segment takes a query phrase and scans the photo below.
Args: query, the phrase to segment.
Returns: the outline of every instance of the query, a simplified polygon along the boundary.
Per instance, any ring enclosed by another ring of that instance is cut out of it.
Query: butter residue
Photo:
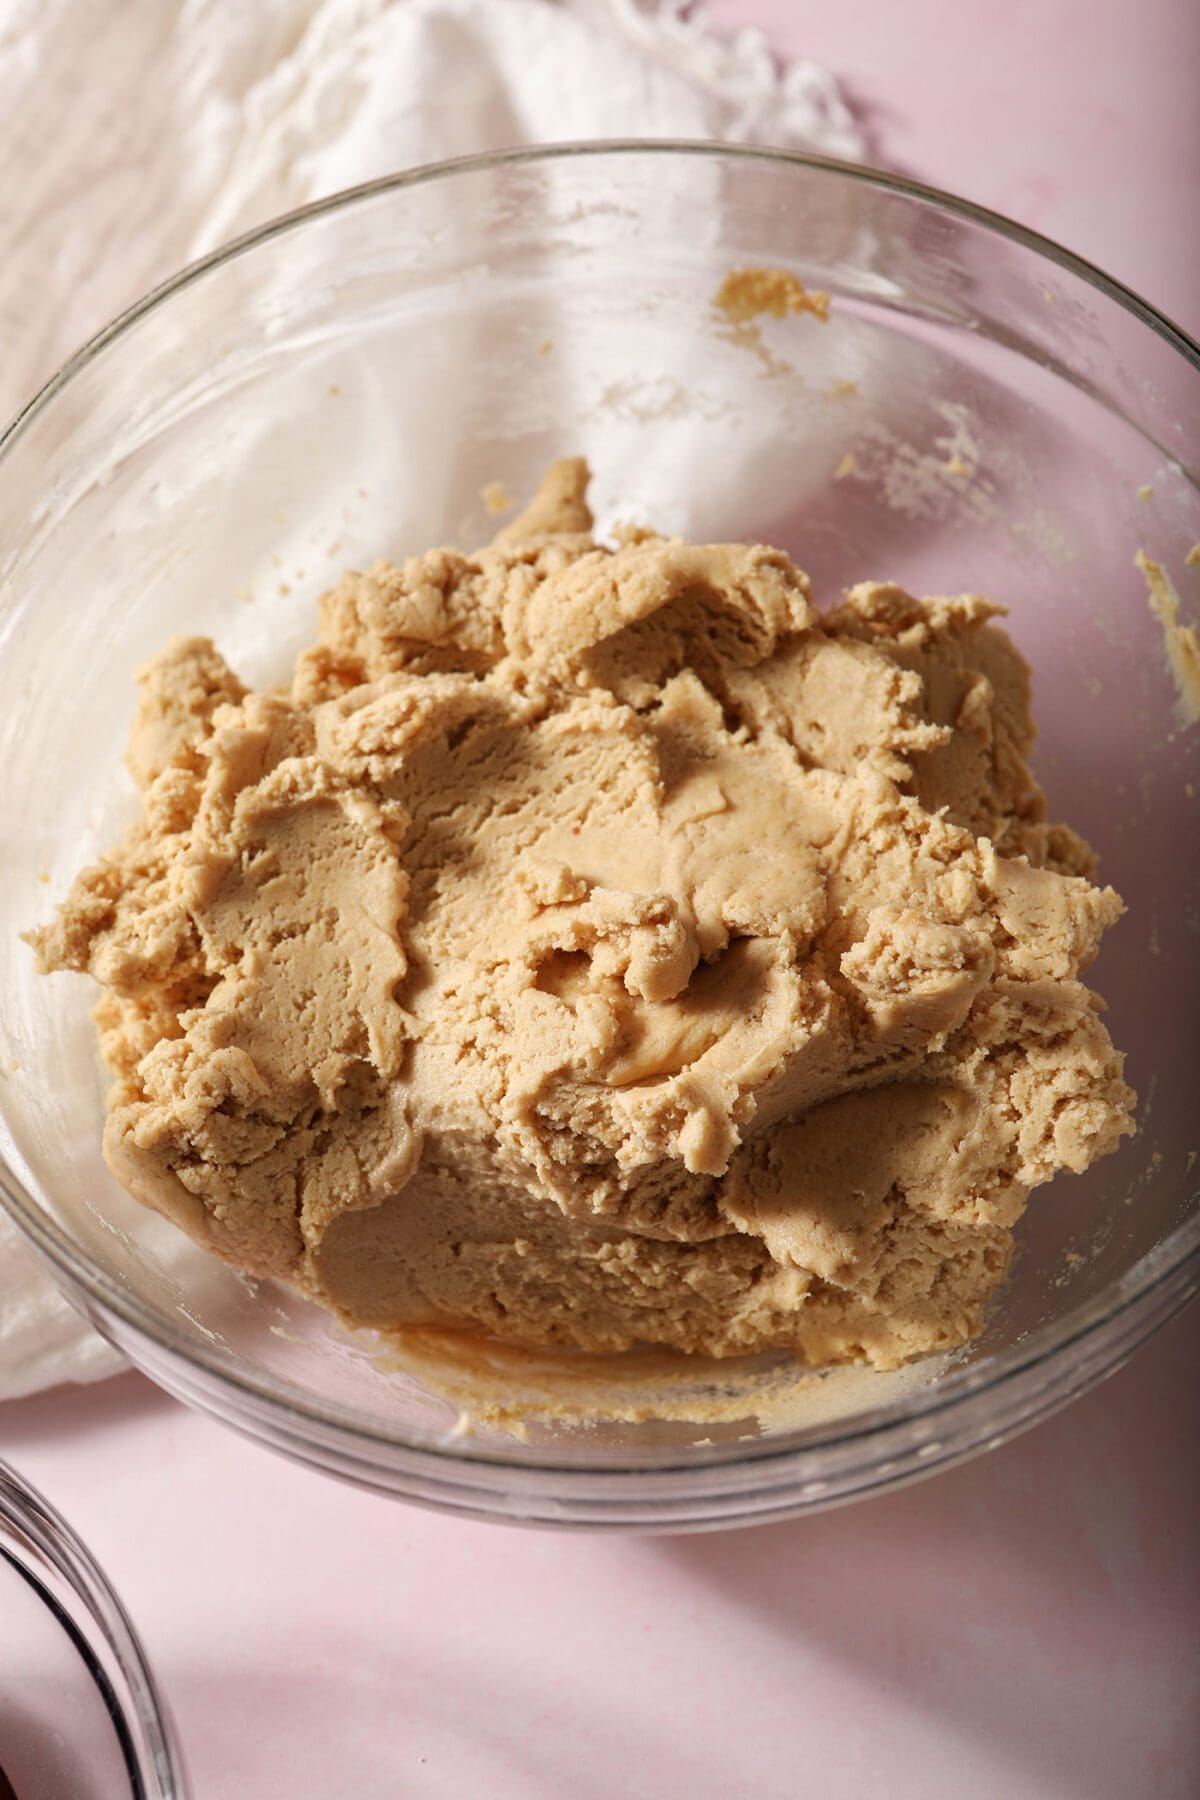
[[[456,1410],[449,1437],[462,1437],[489,1430],[526,1442],[531,1428],[593,1427],[597,1425],[639,1425],[652,1421],[717,1429],[720,1439],[742,1439],[814,1427],[930,1385],[951,1362],[948,1353],[933,1354],[887,1374],[853,1365],[815,1371],[785,1353],[721,1359],[648,1348],[608,1355],[527,1346],[452,1329],[412,1328],[380,1334],[380,1347],[370,1359],[382,1373],[405,1373]]]

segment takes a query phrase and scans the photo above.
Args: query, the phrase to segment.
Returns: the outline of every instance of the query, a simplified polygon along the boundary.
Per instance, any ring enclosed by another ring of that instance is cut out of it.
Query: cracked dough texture
[[[78,878],[57,919],[33,938],[45,968],[89,970],[103,988],[96,1014],[112,1086],[104,1150],[119,1180],[212,1251],[255,1274],[289,1279],[355,1324],[381,1328],[455,1324],[534,1343],[614,1350],[645,1342],[719,1355],[783,1346],[813,1364],[860,1358],[886,1368],[976,1333],[1031,1188],[1108,1152],[1129,1129],[1133,1098],[1082,972],[1122,906],[1074,832],[1049,823],[1026,761],[1032,739],[1028,671],[982,597],[915,599],[892,584],[864,583],[818,614],[805,576],[777,549],[696,545],[631,530],[612,548],[593,542],[583,463],[556,463],[527,510],[474,555],[447,549],[348,576],[321,601],[319,641],[301,655],[288,691],[249,693],[206,639],[175,639],[142,672],[128,759],[144,812],[117,850]]]

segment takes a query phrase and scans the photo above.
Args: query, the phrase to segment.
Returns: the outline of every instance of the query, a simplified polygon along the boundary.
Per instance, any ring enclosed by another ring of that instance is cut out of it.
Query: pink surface
[[[1200,187],[1200,111],[1196,100],[1200,64],[1200,5],[1183,0],[1006,0],[1000,7],[967,0],[709,0],[709,15],[729,29],[750,21],[762,25],[779,51],[807,55],[833,69],[868,130],[875,161],[999,210],[1056,239],[1132,287],[1192,333],[1200,335],[1200,235],[1195,226]]]
[[[1196,1724],[1198,1588],[1194,1383],[1200,1319],[1195,1310],[1145,1349],[1134,1366],[1019,1442],[904,1493],[782,1525],[687,1539],[571,1537],[459,1522],[351,1490],[291,1465],[179,1407],[133,1374],[105,1388],[21,1403],[0,1413],[5,1453],[56,1498],[101,1559],[131,1609],[174,1708],[200,1800],[394,1800],[398,1796],[461,1796],[477,1800],[850,1800],[918,1796],[925,1800],[1183,1800],[1200,1790]]]
[[[1200,1793],[1198,1714],[1200,1310],[1193,1308],[1106,1386],[1015,1444],[925,1485],[842,1512],[755,1531],[667,1541],[530,1535],[421,1514],[294,1468],[169,1401],[137,1376],[0,1409],[0,1450],[51,1496],[90,1543],[128,1603],[176,1712],[198,1800],[436,1795],[512,1800],[603,1797],[952,1796],[1102,1800]],[[768,24],[777,44],[828,62],[867,111],[878,159],[1012,213],[1101,263],[1195,331],[1200,325],[1194,198],[1200,183],[1195,91],[1200,15],[1192,0],[1148,0],[1138,20],[1121,0],[1013,0],[1002,12],[963,0],[845,0],[837,7],[764,0],[712,0],[722,22]]]

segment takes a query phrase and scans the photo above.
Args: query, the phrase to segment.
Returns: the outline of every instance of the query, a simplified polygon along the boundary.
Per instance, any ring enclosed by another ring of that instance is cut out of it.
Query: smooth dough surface
[[[633,530],[611,547],[593,542],[582,462],[556,463],[524,512],[474,555],[447,549],[348,576],[321,601],[319,641],[300,656],[290,690],[249,693],[206,639],[175,639],[142,671],[128,758],[145,810],[121,846],[79,877],[54,922],[33,937],[45,968],[88,970],[104,989],[96,1014],[113,1084],[104,1149],[123,1185],[219,1255],[255,1273],[289,1279],[360,1326],[464,1325],[534,1343],[614,1350],[645,1342],[722,1355],[783,1346],[813,1364],[863,1358],[885,1368],[975,1333],[1031,1188],[1110,1151],[1130,1126],[1133,1097],[1082,973],[1122,905],[1091,882],[1092,853],[1069,828],[1051,825],[1026,761],[1033,737],[1027,668],[979,596],[916,599],[891,584],[866,583],[820,614],[805,577],[780,550],[736,544],[698,546]]]

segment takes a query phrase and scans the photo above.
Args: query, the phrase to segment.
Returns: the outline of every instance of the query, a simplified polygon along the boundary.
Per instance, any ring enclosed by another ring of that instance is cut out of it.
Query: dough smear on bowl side
[[[1033,738],[1028,670],[982,597],[916,599],[890,583],[864,583],[818,613],[805,575],[778,549],[691,544],[636,529],[610,547],[593,541],[583,462],[555,463],[528,508],[473,555],[449,549],[347,575],[321,602],[319,635],[283,692],[249,692],[206,639],[176,638],[142,670],[128,757],[144,812],[115,851],[79,876],[53,923],[32,935],[43,968],[90,971],[104,990],[95,1013],[112,1085],[104,1151],[120,1182],[210,1250],[247,1271],[293,1282],[356,1326],[465,1328],[508,1340],[605,1352],[647,1344],[720,1357],[782,1347],[812,1365],[859,1359],[887,1368],[977,1333],[1031,1189],[1108,1152],[1131,1127],[1132,1095],[1083,973],[1122,906],[1075,832],[1051,823],[1026,761]]]

